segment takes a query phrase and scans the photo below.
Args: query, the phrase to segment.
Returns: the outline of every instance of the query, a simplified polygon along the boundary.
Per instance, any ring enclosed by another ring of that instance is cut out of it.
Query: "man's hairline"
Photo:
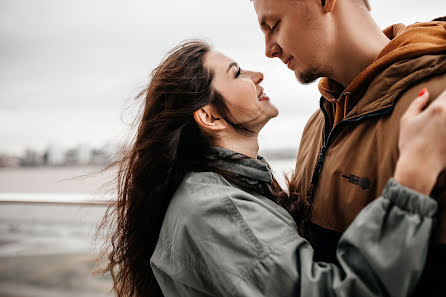
[[[371,11],[371,7],[369,1],[370,0],[361,0],[364,4],[368,11]],[[250,2],[254,2],[256,0],[250,0]],[[297,1],[295,0],[294,0],[292,1]],[[354,1],[359,1],[357,0],[356,0]]]

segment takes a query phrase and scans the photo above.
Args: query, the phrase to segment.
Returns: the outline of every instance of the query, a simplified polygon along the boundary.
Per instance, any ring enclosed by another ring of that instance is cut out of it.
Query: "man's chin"
[[[295,75],[297,79],[300,83],[305,85],[310,84],[314,82],[321,77],[324,77],[324,75],[320,73],[316,70],[314,69],[309,71],[303,72],[299,72],[295,71]]]

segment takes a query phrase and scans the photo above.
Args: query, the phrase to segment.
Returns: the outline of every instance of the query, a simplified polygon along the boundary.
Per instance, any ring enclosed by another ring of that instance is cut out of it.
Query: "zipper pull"
[[[326,155],[325,154],[327,150],[327,147],[325,146],[324,145],[321,149],[321,151],[320,156]]]

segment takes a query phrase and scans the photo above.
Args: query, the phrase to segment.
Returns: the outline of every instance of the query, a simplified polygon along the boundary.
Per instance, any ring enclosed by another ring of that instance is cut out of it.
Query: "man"
[[[436,98],[446,86],[446,18],[440,18],[435,21],[407,26],[398,24],[381,31],[370,15],[368,0],[253,0],[259,23],[265,37],[265,53],[268,58],[280,58],[294,73],[301,83],[308,84],[320,78],[319,89],[321,93],[320,108],[310,119],[305,128],[299,149],[294,180],[297,193],[309,203],[307,228],[310,240],[315,249],[315,259],[323,261],[336,262],[335,253],[338,239],[361,209],[380,194],[387,179],[393,175],[398,155],[398,135],[400,118],[410,103],[422,88],[427,87],[432,98]],[[420,296],[444,295],[446,287],[446,175],[444,171],[438,180],[432,195],[440,198],[440,215],[434,241],[431,246],[423,279],[419,285],[416,294]]]

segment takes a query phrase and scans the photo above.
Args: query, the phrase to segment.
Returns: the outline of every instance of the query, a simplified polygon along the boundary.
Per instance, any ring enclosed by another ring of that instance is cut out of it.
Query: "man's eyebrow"
[[[238,67],[238,64],[235,62],[233,62],[229,64],[229,68],[228,66],[227,72],[234,66]]]

